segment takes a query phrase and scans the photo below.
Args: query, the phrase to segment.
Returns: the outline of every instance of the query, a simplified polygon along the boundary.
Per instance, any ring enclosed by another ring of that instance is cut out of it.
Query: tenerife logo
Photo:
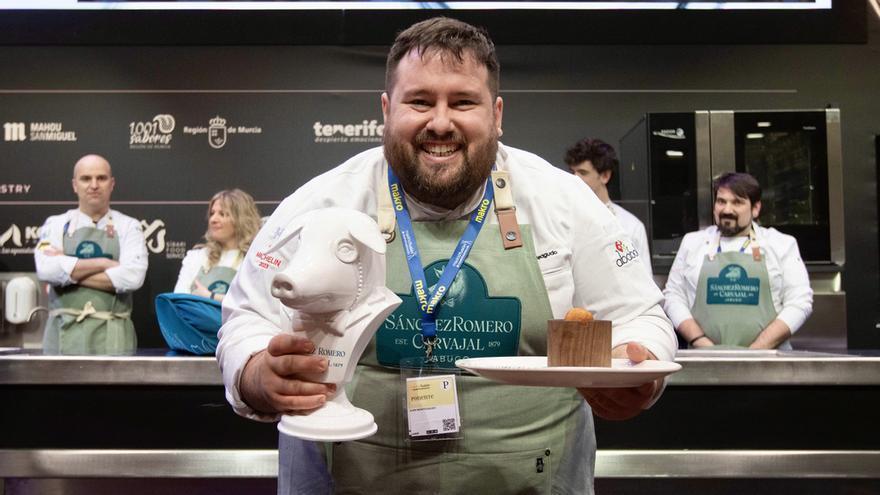
[[[154,254],[161,254],[165,249],[166,245],[165,240],[166,231],[164,221],[160,219],[156,219],[149,223],[147,220],[141,220],[140,224],[143,231],[147,249]]]
[[[210,119],[207,127],[203,126],[183,126],[183,135],[190,135],[194,136],[203,134],[207,135],[208,144],[215,149],[220,149],[225,146],[229,137],[233,135],[262,134],[262,128],[258,126],[232,125],[227,125],[227,119],[218,115]]]
[[[381,143],[384,130],[384,126],[375,119],[372,120],[364,120],[360,123],[356,124],[348,123],[340,123],[326,124],[318,121],[313,124],[315,143]]]
[[[33,254],[34,249],[39,239],[39,226],[26,226],[23,233],[21,228],[15,224],[11,224],[0,236],[0,254],[8,254],[12,255],[25,254]]]
[[[732,264],[724,267],[720,272],[718,277],[708,277],[707,284],[707,304],[726,304],[755,305],[759,304],[760,278],[749,278],[743,266]]]
[[[30,122],[27,128],[24,122],[7,122],[3,124],[4,132],[4,141],[11,142],[21,141],[42,142],[74,142],[78,140],[75,131],[64,131],[62,122]]]
[[[658,131],[652,131],[652,135],[665,138],[673,139],[682,140],[686,138],[684,130],[681,128],[677,128],[675,129],[662,129]]]
[[[638,251],[633,247],[627,244],[622,239],[614,242],[614,251],[616,258],[615,262],[618,267],[622,267],[631,262],[639,257]]]
[[[130,131],[130,149],[170,149],[170,143],[172,139],[172,133],[176,126],[176,122],[173,116],[169,114],[160,114],[153,117],[152,121],[137,121],[129,123]]]

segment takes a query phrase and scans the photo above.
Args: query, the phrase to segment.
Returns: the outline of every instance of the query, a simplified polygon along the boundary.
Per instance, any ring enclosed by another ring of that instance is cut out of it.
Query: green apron
[[[582,397],[574,389],[508,386],[467,374],[457,378],[463,436],[456,440],[412,442],[408,441],[400,370],[386,366],[409,356],[425,356],[416,322],[420,319],[412,293],[412,283],[401,244],[400,234],[387,246],[387,286],[405,301],[385,322],[363,355],[349,394],[354,405],[371,411],[378,425],[378,434],[359,441],[335,444],[332,453],[332,471],[337,493],[592,493],[595,442],[591,415]],[[546,322],[553,316],[535,254],[529,225],[520,226],[524,247],[504,251],[497,224],[483,228],[459,274],[451,285],[438,314],[438,343],[433,352],[444,366],[453,367],[456,358],[490,355],[546,355]],[[414,223],[414,230],[429,285],[435,283],[468,223],[464,221]]]
[[[52,354],[104,354],[113,355],[134,353],[137,345],[136,334],[131,320],[132,298],[130,293],[112,293],[73,284],[63,287],[54,287],[57,296],[50,301],[50,313],[43,341],[44,352]],[[105,257],[115,260],[119,259],[120,245],[117,237],[108,235],[105,230],[89,227],[78,228],[72,235],[67,235],[66,226],[63,241],[64,254],[82,259]]]
[[[762,331],[777,316],[770,291],[769,276],[762,255],[735,251],[717,253],[713,256],[707,255],[703,262],[699,276],[694,304],[691,310],[692,315],[707,337],[720,346],[739,348],[748,347]],[[753,244],[753,250],[758,250],[757,246]]]
[[[237,268],[222,266],[214,266],[207,270],[202,269],[191,286],[191,292],[194,292],[196,286],[195,281],[199,282],[213,294],[226,294],[231,283],[237,272]]]

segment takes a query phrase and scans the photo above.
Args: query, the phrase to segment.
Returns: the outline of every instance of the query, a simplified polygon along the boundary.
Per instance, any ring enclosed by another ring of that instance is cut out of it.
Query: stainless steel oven
[[[656,262],[673,257],[684,234],[712,224],[711,178],[728,171],[744,171],[756,176],[763,188],[763,205],[759,221],[797,238],[806,263],[844,265],[844,253],[840,114],[838,109],[818,110],[750,111],[702,111],[682,113],[649,113],[621,139],[620,202],[645,222],[652,245],[651,250]]]
[[[682,238],[686,233],[712,225],[712,178],[726,171],[747,171],[758,179],[763,189],[762,210],[758,222],[794,236],[806,263],[814,293],[813,314],[791,340],[794,348],[829,349],[846,348],[846,299],[841,280],[845,262],[840,111],[836,109],[814,110],[744,111],[701,111],[681,113],[648,113],[620,140],[620,204],[644,221],[650,241],[655,280],[662,287]]]

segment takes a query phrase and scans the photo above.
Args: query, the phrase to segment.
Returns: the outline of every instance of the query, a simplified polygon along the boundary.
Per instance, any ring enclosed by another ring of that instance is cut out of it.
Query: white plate
[[[673,362],[650,360],[635,364],[627,359],[613,359],[611,368],[597,367],[548,367],[546,356],[514,356],[510,357],[472,358],[456,360],[456,366],[491,380],[514,385],[605,388],[618,387],[634,387],[681,370],[681,365]]]

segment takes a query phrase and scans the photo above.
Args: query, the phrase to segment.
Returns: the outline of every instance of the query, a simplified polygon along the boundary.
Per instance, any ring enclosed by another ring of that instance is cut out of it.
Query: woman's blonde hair
[[[221,208],[227,211],[232,221],[237,246],[242,255],[246,253],[261,226],[261,218],[260,213],[251,195],[237,188],[229,190],[224,190],[217,193],[210,199],[206,219],[210,219],[211,211],[215,203],[220,201]],[[208,266],[213,268],[219,261],[224,247],[212,238],[209,226],[204,236],[206,241],[204,245],[208,250]]]

